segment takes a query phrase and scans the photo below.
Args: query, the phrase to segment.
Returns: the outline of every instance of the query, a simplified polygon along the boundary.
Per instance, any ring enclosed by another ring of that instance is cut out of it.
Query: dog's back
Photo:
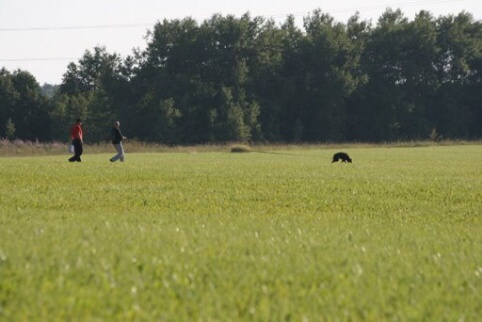
[[[335,162],[339,162],[337,161],[342,160],[342,162],[345,162],[352,163],[352,160],[347,153],[343,152],[338,152],[333,155],[333,158],[332,163]]]

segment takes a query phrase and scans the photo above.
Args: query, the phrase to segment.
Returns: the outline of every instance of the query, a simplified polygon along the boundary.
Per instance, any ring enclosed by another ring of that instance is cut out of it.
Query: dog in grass
[[[347,153],[343,152],[338,152],[333,155],[333,158],[332,163],[337,162],[340,160],[341,160],[343,164],[345,162],[352,163],[352,160]]]

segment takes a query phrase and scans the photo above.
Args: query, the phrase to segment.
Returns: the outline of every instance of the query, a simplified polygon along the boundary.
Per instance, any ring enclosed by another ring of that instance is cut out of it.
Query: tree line
[[[109,139],[109,129],[113,120],[120,120],[125,133],[140,140],[165,144],[198,144],[240,141],[270,142],[373,142],[438,138],[474,140],[482,138],[482,24],[465,11],[456,15],[435,17],[427,11],[420,11],[413,20],[406,19],[400,10],[387,9],[375,23],[362,21],[357,13],[345,23],[335,21],[333,17],[317,9],[303,19],[303,28],[298,27],[292,15],[279,25],[272,20],[246,14],[240,17],[216,15],[199,23],[191,18],[158,21],[146,36],[147,48],[133,50],[132,55],[124,58],[101,47],[86,51],[81,59],[68,65],[61,84],[40,86],[30,72],[0,70],[0,137],[45,141],[66,141],[71,123],[78,117],[83,118],[86,142],[99,142]]]

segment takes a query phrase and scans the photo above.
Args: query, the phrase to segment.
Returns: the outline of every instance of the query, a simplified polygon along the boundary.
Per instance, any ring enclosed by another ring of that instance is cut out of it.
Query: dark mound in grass
[[[242,145],[231,146],[231,152],[234,153],[242,153],[251,152],[251,151],[250,147]]]

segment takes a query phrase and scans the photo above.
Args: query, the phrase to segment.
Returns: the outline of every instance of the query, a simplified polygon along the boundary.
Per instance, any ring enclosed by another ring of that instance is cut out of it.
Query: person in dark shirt
[[[81,156],[83,152],[83,138],[82,123],[81,119],[77,119],[75,124],[72,127],[70,133],[72,144],[74,147],[74,154],[75,155],[70,158],[69,157],[69,162],[81,162]]]
[[[122,135],[120,128],[120,122],[118,121],[113,122],[113,127],[111,131],[112,143],[114,146],[117,152],[117,154],[110,159],[111,162],[115,162],[115,161],[119,160],[124,163],[125,156],[122,141],[126,139],[127,138]]]

